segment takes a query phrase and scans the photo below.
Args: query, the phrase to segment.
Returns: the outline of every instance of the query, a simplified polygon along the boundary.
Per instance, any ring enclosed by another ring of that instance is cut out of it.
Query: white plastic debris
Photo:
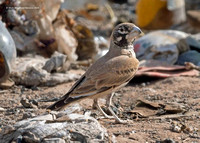
[[[16,56],[16,51],[15,44],[11,36],[6,28],[2,22],[0,20],[0,82],[5,81],[8,77],[12,70],[12,68],[14,64]]]
[[[186,51],[190,48],[189,47],[185,40],[187,37],[189,35],[183,32],[172,30],[158,30],[160,31],[151,32],[142,37],[137,40],[136,41],[134,46],[137,57],[140,60],[147,60],[152,59],[162,61],[164,61],[170,64],[174,64],[177,61],[179,53]]]

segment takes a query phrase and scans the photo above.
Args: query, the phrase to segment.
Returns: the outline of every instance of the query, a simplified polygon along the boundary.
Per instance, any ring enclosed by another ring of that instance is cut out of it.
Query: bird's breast
[[[113,72],[114,72],[118,75],[121,76],[128,75],[132,75],[132,74],[134,75],[137,70],[139,65],[139,62],[134,56],[122,55],[121,56],[114,58],[112,62],[111,61],[112,65],[111,64],[112,68]]]

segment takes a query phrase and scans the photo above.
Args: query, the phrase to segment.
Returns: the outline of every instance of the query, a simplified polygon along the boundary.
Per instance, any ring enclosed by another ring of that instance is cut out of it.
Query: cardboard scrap
[[[186,110],[184,110],[184,106],[181,105],[177,103],[172,103],[158,102],[154,102],[143,99],[139,99],[137,102],[136,107],[131,111],[128,113],[134,114],[138,117],[143,118],[147,118],[153,116],[157,116],[172,114],[177,114],[182,113]]]

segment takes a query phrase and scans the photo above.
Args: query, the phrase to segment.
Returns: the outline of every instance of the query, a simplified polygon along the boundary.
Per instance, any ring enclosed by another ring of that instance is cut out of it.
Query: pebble
[[[24,119],[31,118],[37,116],[33,113],[29,112],[25,112],[23,115],[22,119]]]
[[[0,108],[0,112],[3,112],[7,110],[1,107]]]
[[[22,98],[20,101],[21,104],[26,108],[33,108],[37,109],[37,106],[32,103],[26,98]]]
[[[146,83],[142,83],[141,86],[145,87],[146,85]]]

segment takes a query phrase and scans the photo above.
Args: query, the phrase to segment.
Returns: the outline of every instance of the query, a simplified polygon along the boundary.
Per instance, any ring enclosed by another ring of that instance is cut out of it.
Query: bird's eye
[[[117,31],[122,32],[125,30],[121,28]]]
[[[121,34],[125,34],[127,32],[122,28],[121,28],[117,31]]]

